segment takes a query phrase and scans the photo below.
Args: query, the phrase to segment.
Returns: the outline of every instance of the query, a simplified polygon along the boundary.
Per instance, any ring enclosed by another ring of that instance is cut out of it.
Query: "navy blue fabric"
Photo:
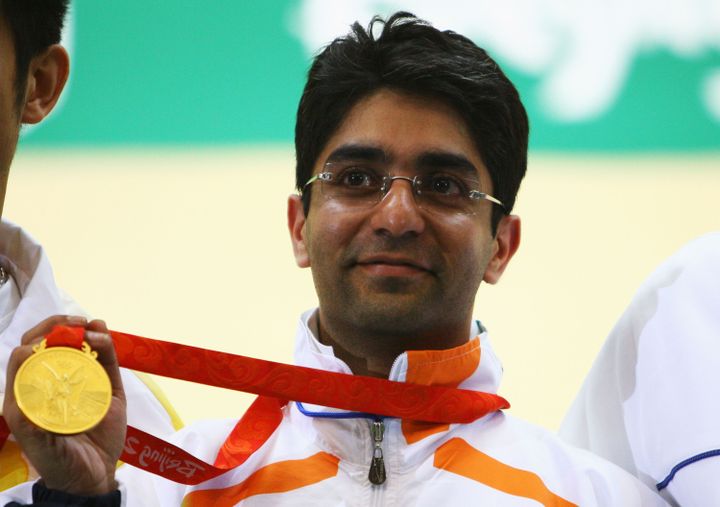
[[[70,506],[85,507],[120,507],[121,503],[121,495],[119,490],[103,495],[95,496],[82,496],[69,494],[61,491],[46,488],[42,482],[38,481],[32,487],[33,504],[22,504],[15,502],[8,503],[5,507],[23,507],[27,506],[40,507],[66,507]]]

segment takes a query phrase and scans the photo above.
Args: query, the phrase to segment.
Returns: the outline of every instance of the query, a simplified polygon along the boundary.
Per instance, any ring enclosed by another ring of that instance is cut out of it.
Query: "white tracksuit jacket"
[[[469,424],[421,424],[385,418],[382,447],[388,479],[381,485],[372,485],[367,478],[374,448],[369,419],[325,419],[303,415],[294,402],[283,409],[283,419],[277,430],[244,464],[196,487],[183,486],[125,465],[119,473],[124,503],[129,506],[246,506],[309,505],[351,506],[404,505],[436,507],[470,505],[532,507],[542,506],[567,507],[656,506],[667,505],[659,496],[623,470],[583,450],[571,448],[549,432],[497,411]],[[487,333],[476,325],[470,336],[479,335],[460,347],[442,351],[410,351],[399,356],[392,368],[389,379],[424,384],[436,384],[496,393],[502,369],[488,342]],[[179,432],[172,441],[211,464],[236,420],[200,422]],[[349,368],[313,337],[314,312],[303,315],[297,332],[296,364],[350,374]],[[319,412],[343,412],[307,404],[304,409]]]

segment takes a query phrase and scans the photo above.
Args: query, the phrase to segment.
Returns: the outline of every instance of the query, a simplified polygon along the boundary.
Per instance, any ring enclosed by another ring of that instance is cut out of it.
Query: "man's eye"
[[[347,187],[370,187],[377,186],[379,181],[377,175],[372,171],[360,168],[352,168],[344,171],[343,172],[338,179],[339,183]]]
[[[445,175],[434,175],[427,178],[425,186],[427,190],[435,194],[441,195],[452,196],[461,195],[466,192],[464,184],[456,178]]]

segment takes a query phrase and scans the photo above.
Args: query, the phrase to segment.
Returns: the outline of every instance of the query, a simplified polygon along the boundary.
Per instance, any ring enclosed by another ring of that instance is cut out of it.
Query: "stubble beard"
[[[441,254],[433,249],[415,257],[423,259],[432,268],[420,277],[372,277],[365,274],[356,259],[366,258],[374,252],[403,252],[413,257],[409,245],[383,244],[347,249],[333,270],[313,269],[313,277],[320,304],[322,326],[335,341],[342,342],[358,351],[362,349],[381,351],[385,348],[400,351],[422,348],[443,348],[449,333],[468,333],[476,293],[488,260],[487,255],[470,263],[462,262],[465,267],[464,272],[457,272],[449,266]],[[419,244],[411,248],[420,248]]]
[[[447,296],[438,279],[431,275],[419,285],[400,279],[389,278],[381,281],[359,281],[353,277],[351,272],[346,272],[346,276],[342,277],[332,290],[322,291],[327,296],[319,299],[326,326],[354,340],[360,339],[368,347],[376,346],[382,348],[390,347],[405,350],[415,348],[413,344],[416,339],[434,330],[442,329],[446,326],[445,321],[453,312],[443,312],[447,307]]]

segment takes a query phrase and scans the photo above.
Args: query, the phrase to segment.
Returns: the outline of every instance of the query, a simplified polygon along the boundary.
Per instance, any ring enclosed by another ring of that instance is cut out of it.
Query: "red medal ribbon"
[[[0,451],[1,451],[8,437],[9,437],[10,431],[4,418],[0,415]]]
[[[347,410],[420,421],[444,423],[469,423],[490,412],[510,406],[505,399],[493,394],[438,386],[424,386],[376,378],[345,374],[286,364],[157,340],[111,331],[120,366],[148,373],[261,395]]]
[[[351,375],[280,363],[132,335],[110,330],[120,365],[133,370],[260,395],[236,426],[219,452],[214,466],[199,460],[180,448],[132,427],[128,427],[125,448],[121,458],[125,462],[182,484],[197,484],[217,476],[242,463],[270,437],[282,420],[282,407],[290,400],[354,411],[412,420],[441,423],[469,423],[489,413],[509,407],[509,403],[499,395],[440,386],[424,386],[369,377]],[[57,326],[46,337],[48,346],[71,343],[83,329]],[[2,440],[2,425],[0,425],[0,444]]]
[[[259,395],[235,426],[219,451],[214,465],[202,461],[181,448],[131,426],[127,427],[125,446],[120,458],[124,462],[178,483],[193,485],[212,479],[238,466],[244,462],[269,439],[282,421],[282,408],[287,402]]]
[[[84,338],[85,329],[81,327],[55,326],[51,332],[45,336],[46,346],[48,348],[58,346],[63,346],[77,349],[81,349]]]

